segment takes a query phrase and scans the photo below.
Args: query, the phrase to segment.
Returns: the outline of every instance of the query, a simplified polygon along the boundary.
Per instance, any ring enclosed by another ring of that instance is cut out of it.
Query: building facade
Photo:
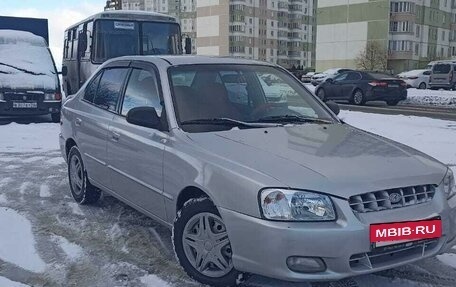
[[[154,11],[169,14],[180,19],[184,36],[191,37],[194,47],[193,51],[201,55],[214,55],[240,57],[261,60],[279,64],[288,68],[296,67],[315,68],[315,57],[316,21],[314,16],[316,11],[316,0],[122,0],[122,9]]]
[[[388,69],[395,73],[425,67],[429,61],[451,58],[456,55],[456,0],[413,0],[407,1],[385,0],[318,0],[317,18],[316,61],[316,67],[319,71],[334,67],[356,68],[356,59],[366,46],[369,41],[377,41],[388,53]]]

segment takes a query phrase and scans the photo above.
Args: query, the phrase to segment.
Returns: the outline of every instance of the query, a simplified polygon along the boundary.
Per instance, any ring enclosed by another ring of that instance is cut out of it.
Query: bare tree
[[[378,42],[373,41],[369,41],[364,49],[359,54],[355,60],[356,64],[359,69],[374,71],[378,70],[379,71],[386,71],[387,69],[388,53],[386,49]]]

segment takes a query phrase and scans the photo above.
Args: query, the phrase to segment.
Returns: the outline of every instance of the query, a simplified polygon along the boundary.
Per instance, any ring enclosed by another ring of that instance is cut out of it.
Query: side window
[[[94,104],[102,108],[112,111],[116,110],[117,105],[121,91],[122,86],[128,71],[128,68],[114,68],[105,70],[101,78],[97,92],[94,100]]]
[[[138,69],[133,69],[126,89],[121,112],[122,116],[126,116],[129,110],[136,107],[141,107],[146,106],[155,108],[159,117],[161,114],[162,108],[157,81],[156,75],[146,70]]]
[[[341,74],[335,77],[334,80],[335,81],[340,81],[347,80],[348,73],[345,73]]]
[[[360,74],[356,72],[349,72],[346,78],[347,81],[353,81],[360,80],[361,78]]]
[[[89,102],[93,103],[97,90],[99,85],[100,79],[103,73],[101,71],[87,86],[85,90],[84,99],[85,100]]]
[[[426,71],[422,73],[424,74],[422,75],[427,75],[425,76],[431,75],[431,71]]]

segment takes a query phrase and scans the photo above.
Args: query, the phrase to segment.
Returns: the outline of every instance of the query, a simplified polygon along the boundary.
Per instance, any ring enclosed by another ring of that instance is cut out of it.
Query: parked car
[[[99,199],[103,190],[174,230],[172,240],[178,260],[190,277],[204,284],[215,286],[235,286],[246,272],[289,281],[322,281],[375,272],[409,263],[448,251],[456,242],[456,193],[453,174],[448,167],[426,155],[403,145],[355,128],[339,120],[335,114],[283,68],[268,63],[248,60],[194,56],[128,56],[107,61],[77,93],[65,102],[62,113],[60,144],[63,155],[68,164],[69,182],[72,196],[80,204],[94,203]],[[243,80],[229,82],[232,92],[237,81],[245,101],[231,100],[221,74],[238,74]],[[287,97],[285,102],[270,101],[270,93],[280,88]],[[260,78],[271,78],[270,85],[261,85]]]
[[[351,104],[362,105],[369,101],[384,101],[389,105],[395,106],[401,101],[407,99],[407,84],[400,79],[384,74],[376,72],[350,71],[341,74],[322,83],[317,87],[315,92],[318,97],[324,101],[331,100],[348,100]]]
[[[316,86],[325,81],[329,78],[333,78],[340,74],[350,70],[352,69],[337,68],[333,68],[335,69],[329,69],[321,73],[314,74],[311,79],[311,83],[315,86]]]
[[[310,83],[312,79],[312,78],[315,74],[315,72],[309,72],[307,73],[303,75],[302,74],[301,81],[304,83]]]
[[[429,81],[431,72],[432,71],[423,69],[421,70],[413,70],[401,73],[397,76],[401,79],[406,83],[408,88],[427,89],[429,85]]]
[[[59,122],[62,96],[57,72],[53,58],[45,40],[41,37],[28,32],[12,30],[0,30],[0,115],[16,116],[35,115],[43,115],[50,114],[53,122]]]
[[[432,68],[431,73],[429,84],[430,89],[451,89],[456,90],[456,61],[441,61],[434,64]]]

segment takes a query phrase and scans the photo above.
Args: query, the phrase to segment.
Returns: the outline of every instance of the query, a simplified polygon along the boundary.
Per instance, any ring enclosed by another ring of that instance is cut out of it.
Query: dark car
[[[318,86],[317,87],[315,92],[318,97],[324,101],[329,100],[348,100],[351,104],[362,105],[369,101],[384,101],[389,105],[393,106],[398,104],[401,101],[407,99],[407,86],[405,82],[398,78],[385,74],[377,72],[354,71],[351,71],[340,74],[334,78],[330,78]]]

